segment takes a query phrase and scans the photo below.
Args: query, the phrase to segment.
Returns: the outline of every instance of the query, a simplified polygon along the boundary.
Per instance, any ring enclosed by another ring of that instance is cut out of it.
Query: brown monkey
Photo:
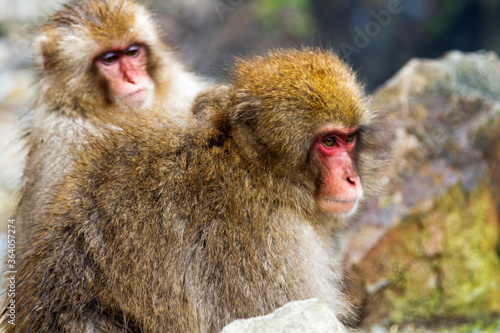
[[[266,314],[289,301],[316,297],[325,300],[339,317],[349,317],[349,308],[340,290],[340,268],[333,259],[332,232],[351,218],[368,195],[373,193],[380,154],[373,138],[376,112],[371,109],[351,70],[330,52],[307,49],[271,52],[267,56],[238,61],[231,85],[200,97],[200,104],[195,107],[198,117],[186,128],[170,125],[161,130],[145,122],[122,126],[123,131],[109,131],[88,143],[76,154],[74,167],[51,191],[37,217],[39,223],[31,236],[32,246],[21,249],[16,300],[16,327],[5,324],[7,331],[108,332],[216,332],[234,319]]]
[[[208,84],[185,70],[176,57],[173,47],[163,43],[149,13],[141,6],[126,0],[84,0],[71,2],[47,20],[36,40],[39,66],[38,77],[38,89],[26,137],[28,153],[17,217],[21,227],[29,227],[33,219],[32,212],[38,209],[39,199],[43,198],[45,189],[58,179],[66,169],[70,156],[82,143],[82,133],[100,134],[102,126],[113,126],[121,116],[146,117],[151,109],[169,110],[161,114],[179,122],[189,113],[195,95]],[[29,232],[22,230],[21,235]]]

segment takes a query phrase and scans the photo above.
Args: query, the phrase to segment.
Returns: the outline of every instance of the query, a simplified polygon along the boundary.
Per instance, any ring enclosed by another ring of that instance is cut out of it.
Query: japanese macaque
[[[37,90],[32,112],[27,128],[26,140],[28,153],[17,217],[20,227],[29,227],[33,220],[32,212],[38,209],[39,200],[44,197],[44,191],[66,171],[70,157],[83,143],[82,136],[91,133],[98,136],[102,127],[115,127],[121,117],[137,117],[162,116],[182,124],[191,113],[192,102],[198,92],[207,87],[208,83],[186,71],[177,58],[174,48],[162,42],[156,27],[150,15],[143,7],[126,0],[84,0],[70,2],[48,19],[35,41],[38,65]],[[154,116],[152,110],[160,110]]]
[[[373,137],[378,114],[370,106],[352,71],[328,50],[276,50],[267,55],[239,61],[228,87],[201,95],[194,107],[195,116],[186,127],[169,124],[161,129],[145,120],[121,126],[121,131],[110,130],[85,144],[75,155],[71,169],[49,192],[40,211],[36,211],[38,223],[30,236],[32,245],[20,249],[16,297],[16,326],[4,325],[8,332],[40,332],[217,332],[231,320],[266,314],[289,301],[313,298],[323,299],[340,318],[349,319],[350,311],[340,286],[340,271],[331,242],[332,235],[358,212],[366,198],[374,193],[380,164],[380,148]]]

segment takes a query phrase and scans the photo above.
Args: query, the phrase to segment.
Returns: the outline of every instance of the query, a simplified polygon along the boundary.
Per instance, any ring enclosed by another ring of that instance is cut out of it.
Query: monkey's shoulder
[[[73,163],[75,169],[72,173],[87,181],[95,179],[96,184],[104,184],[105,182],[138,183],[140,188],[145,187],[139,184],[151,182],[158,186],[169,181],[169,177],[176,178],[169,182],[181,181],[181,177],[193,169],[202,171],[206,168],[211,168],[210,162],[224,160],[227,154],[229,141],[227,135],[219,125],[194,123],[187,127],[174,126],[170,124],[144,122],[123,126],[118,129],[110,129],[104,132],[98,137],[91,137],[87,139],[82,148],[74,154]]]

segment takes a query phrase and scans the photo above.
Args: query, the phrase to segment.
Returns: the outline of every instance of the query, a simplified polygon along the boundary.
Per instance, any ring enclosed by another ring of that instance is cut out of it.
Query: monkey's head
[[[238,61],[235,72],[233,102],[230,115],[236,138],[249,160],[258,160],[270,170],[305,186],[314,197],[317,208],[324,212],[345,215],[353,214],[368,188],[369,193],[375,184],[364,179],[378,166],[366,164],[376,160],[371,151],[366,149],[375,115],[351,69],[332,53],[318,50],[306,50],[273,51],[265,57],[256,56],[252,59]]]
[[[143,7],[126,0],[87,0],[85,1],[74,1],[65,5],[63,9],[53,15],[43,27],[41,33],[36,42],[40,53],[41,72],[44,88],[48,90],[44,96],[48,96],[57,110],[69,105],[69,109],[102,110],[107,106],[115,108],[120,104],[136,108],[144,108],[149,107],[153,99],[163,69],[159,68],[170,59],[163,59],[157,51],[166,49],[166,45],[160,41],[157,30],[149,14]],[[71,96],[71,100],[66,96]]]

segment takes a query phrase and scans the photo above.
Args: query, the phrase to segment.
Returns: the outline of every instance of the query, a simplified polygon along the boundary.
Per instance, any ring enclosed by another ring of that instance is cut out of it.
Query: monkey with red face
[[[151,106],[154,96],[155,84],[147,72],[147,52],[144,46],[140,45],[131,45],[125,48],[120,48],[108,51],[98,56],[95,62],[96,67],[98,71],[107,82],[110,95],[114,99],[114,103],[122,103],[132,108],[146,108]]]
[[[191,116],[190,108],[197,93],[207,87],[208,83],[188,72],[178,60],[173,47],[162,42],[156,27],[149,13],[141,6],[127,0],[82,0],[70,2],[48,19],[35,41],[38,66],[37,90],[25,136],[28,153],[23,178],[23,183],[16,216],[21,235],[25,235],[34,221],[33,212],[37,210],[47,188],[67,171],[69,159],[80,147],[84,141],[83,136],[90,134],[98,136],[103,129],[108,127],[116,129],[119,119],[125,117],[133,118],[158,117],[179,123],[185,123],[185,119]]]
[[[39,222],[30,235],[31,245],[19,249],[16,326],[6,331],[109,332],[216,332],[232,320],[266,314],[290,301],[312,298],[323,299],[340,318],[349,319],[350,311],[340,288],[341,270],[336,260],[331,238],[340,226],[348,222],[376,187],[381,155],[373,135],[378,113],[371,108],[351,70],[330,52],[306,49],[271,52],[266,56],[238,62],[230,85],[224,89],[208,91],[197,99],[194,110],[196,115],[186,127],[171,125],[161,129],[147,120],[121,125],[121,131],[108,130],[85,144],[75,155],[69,172],[47,192],[36,218]]]
[[[316,151],[317,157],[324,167],[324,183],[318,194],[318,199],[319,207],[325,211],[332,211],[338,213],[348,213],[355,210],[354,208],[362,196],[362,189],[360,180],[356,169],[352,160],[352,156],[356,146],[357,128],[350,128],[338,127],[334,125],[330,125],[320,129],[316,144]]]

